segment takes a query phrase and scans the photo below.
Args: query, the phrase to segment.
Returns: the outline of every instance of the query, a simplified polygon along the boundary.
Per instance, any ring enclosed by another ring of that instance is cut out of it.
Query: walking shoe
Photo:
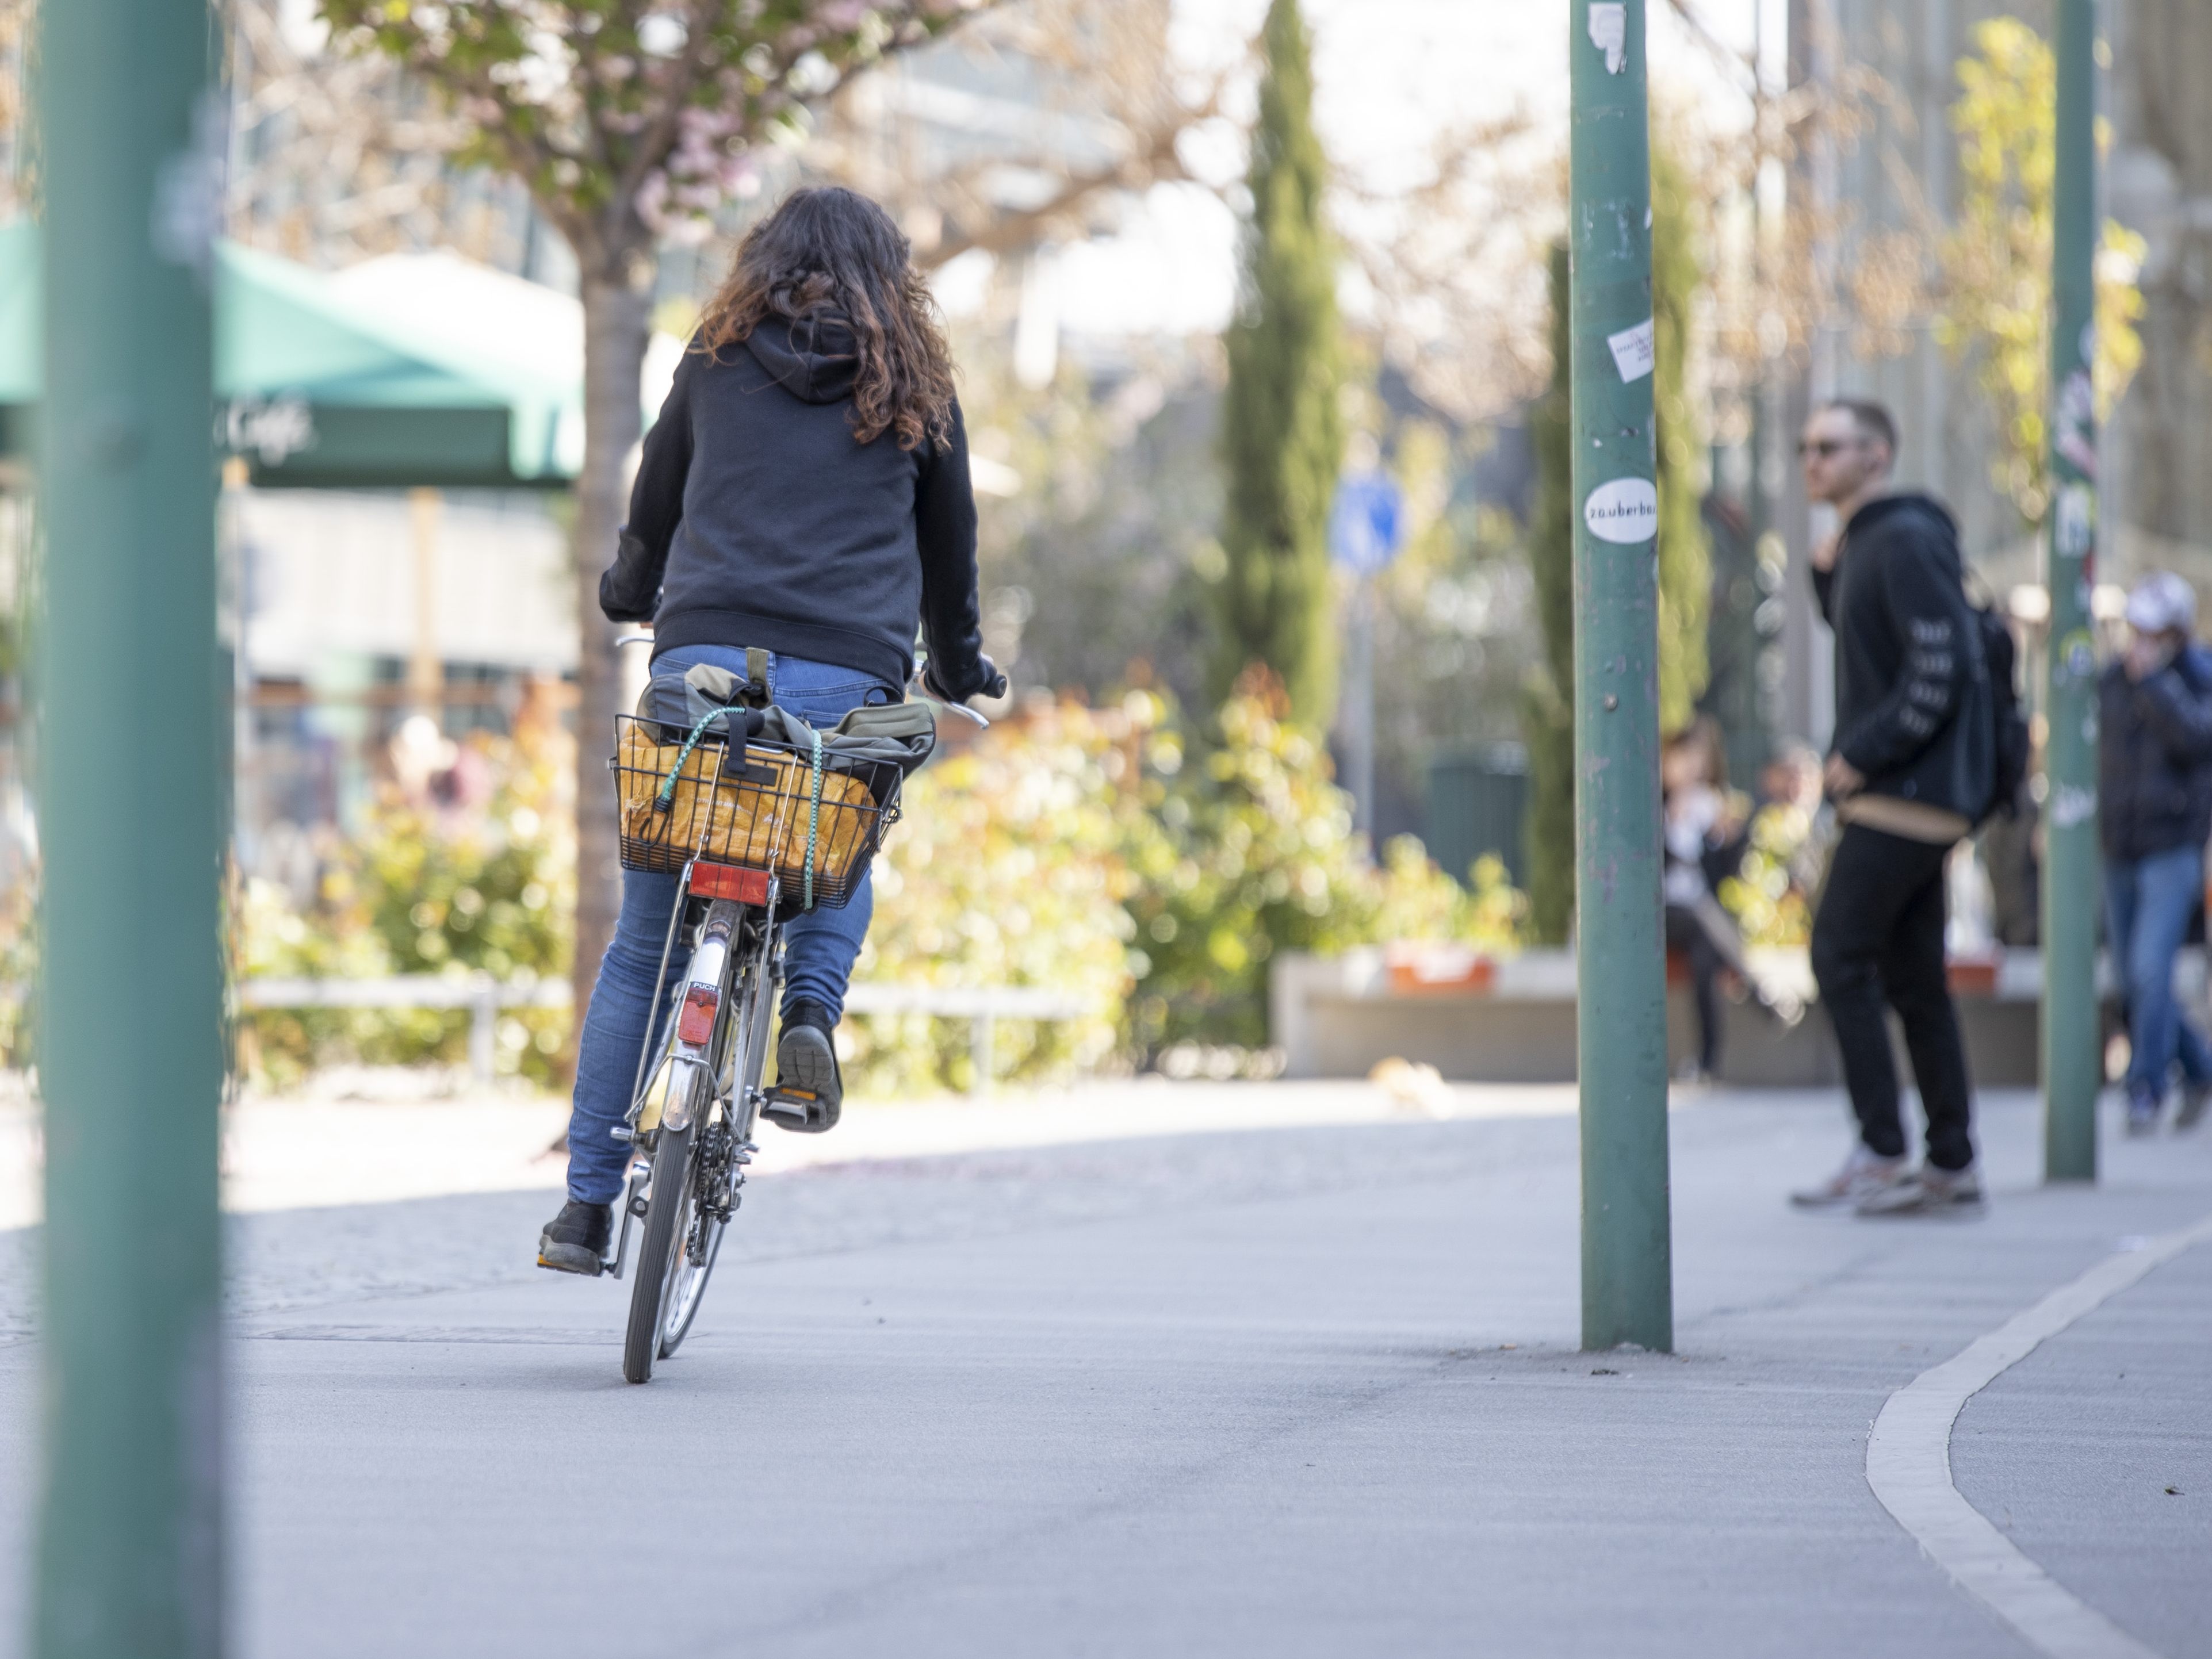
[[[2185,1083],[2181,1103],[2172,1127],[2177,1133],[2191,1129],[2203,1118],[2209,1104],[2212,1104],[2212,1083]]]
[[[2130,1093],[2125,1132],[2131,1137],[2147,1136],[2155,1132],[2162,1103],[2156,1095],[2143,1091]]]
[[[1920,1169],[1862,1198],[1855,1207],[1859,1216],[1879,1217],[1944,1212],[1978,1212],[1984,1196],[1977,1169],[1972,1164],[1953,1172],[1924,1164]]]
[[[762,1113],[782,1129],[799,1133],[823,1133],[836,1126],[842,1107],[842,1080],[832,1039],[836,1023],[824,1005],[807,999],[792,1003],[785,1011],[777,1049],[777,1079],[763,1103]]]
[[[1835,1175],[1816,1187],[1791,1193],[1791,1204],[1806,1208],[1830,1207],[1858,1201],[1904,1179],[1907,1171],[1904,1157],[1883,1158],[1861,1142],[1856,1144]]]
[[[542,1267],[589,1276],[599,1276],[612,1230],[612,1206],[569,1200],[542,1231],[537,1263]]]

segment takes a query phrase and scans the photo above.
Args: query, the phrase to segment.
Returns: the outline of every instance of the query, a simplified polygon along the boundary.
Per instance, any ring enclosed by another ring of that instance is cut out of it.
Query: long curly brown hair
[[[821,187],[798,190],[742,237],[729,275],[704,311],[694,348],[713,355],[746,338],[771,316],[793,321],[827,309],[843,313],[855,337],[860,359],[851,419],[855,439],[864,444],[892,429],[902,449],[950,439],[954,387],[951,360],[927,283],[911,264],[909,241],[879,204],[847,188]]]

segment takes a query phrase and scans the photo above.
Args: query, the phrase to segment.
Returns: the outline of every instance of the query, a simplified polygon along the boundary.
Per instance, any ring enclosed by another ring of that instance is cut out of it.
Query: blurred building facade
[[[2114,135],[2106,172],[2109,212],[2146,238],[2142,367],[2117,415],[2112,458],[2111,509],[2118,525],[2112,574],[2124,577],[2153,567],[2177,569],[2212,601],[2212,465],[2207,465],[2208,433],[2212,433],[2212,104],[2203,86],[2212,61],[2212,8],[2197,0],[2114,0],[2108,5],[2113,63],[2108,100]]]
[[[482,729],[503,735],[534,683],[572,677],[577,646],[565,535],[541,496],[477,492],[235,491],[227,492],[226,529],[238,602],[235,810],[240,860],[253,874],[324,828],[353,829],[389,765],[391,746],[404,720],[427,714],[447,736]]]
[[[1863,130],[1850,143],[1813,144],[1792,182],[1833,216],[1837,306],[1815,328],[1807,374],[1788,401],[1793,416],[1808,400],[1839,393],[1877,397],[1896,410],[1902,428],[1901,481],[1942,496],[1958,515],[1967,557],[1996,592],[2041,580],[2041,544],[1991,477],[1996,425],[1973,372],[1938,342],[1933,305],[1875,315],[1857,301],[1850,276],[1887,237],[1926,239],[1950,225],[1960,187],[1959,147],[1948,116],[1959,93],[1957,64],[1974,50],[1974,28],[1989,19],[2014,16],[2051,39],[2057,8],[2046,0],[1791,0],[1792,79],[1839,84],[1850,72],[1873,70],[1886,95],[1856,100]],[[2110,0],[2101,11],[2107,50],[2100,97],[2113,134],[2105,171],[2106,213],[2145,237],[2142,367],[2104,431],[2106,532],[2101,576],[2120,583],[2152,567],[2179,569],[2212,599],[2212,469],[2203,465],[2204,433],[2212,428],[2212,106],[2201,95],[2202,69],[2212,61],[2212,9],[2196,0]],[[1781,421],[1771,439],[1784,478],[1780,522],[1790,544],[1795,617],[1784,717],[1794,735],[1825,738],[1826,657],[1803,584],[1803,551],[1820,531],[1795,487],[1784,450],[1795,422]]]

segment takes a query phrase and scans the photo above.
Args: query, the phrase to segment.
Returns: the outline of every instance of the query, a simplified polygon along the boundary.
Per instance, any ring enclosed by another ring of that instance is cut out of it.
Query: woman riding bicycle
[[[948,351],[906,240],[881,207],[850,190],[799,191],[744,236],[729,276],[707,308],[644,448],[617,558],[600,582],[600,605],[611,622],[653,622],[656,679],[706,663],[746,677],[748,647],[764,652],[771,701],[825,728],[855,708],[902,701],[918,628],[929,645],[925,686],[946,702],[1005,692],[1005,678],[981,650],[973,499],[967,445]],[[611,1132],[623,1124],[653,1012],[653,994],[680,876],[625,871],[623,906],[580,1032],[566,1204],[540,1237],[540,1266],[598,1273],[629,1153]],[[787,975],[777,1052],[777,1100],[764,1113],[787,1130],[820,1133],[838,1121],[842,1085],[831,1040],[872,908],[865,876],[845,906],[794,913],[784,924]]]

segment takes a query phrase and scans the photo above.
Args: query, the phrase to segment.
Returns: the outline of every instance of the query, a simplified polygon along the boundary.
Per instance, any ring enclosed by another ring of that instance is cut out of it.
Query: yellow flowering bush
[[[1736,921],[1747,945],[1756,947],[1803,948],[1809,941],[1810,919],[1808,896],[1796,875],[1812,826],[1808,814],[1802,807],[1784,801],[1761,806],[1750,821],[1747,848],[1736,873],[1722,880],[1717,896]]]
[[[1528,908],[1525,895],[1512,886],[1504,860],[1493,853],[1480,856],[1469,872],[1470,885],[1462,886],[1430,858],[1418,836],[1403,835],[1388,840],[1376,878],[1377,907],[1368,930],[1370,942],[1439,941],[1466,945],[1492,957],[1510,957],[1520,950]]]

